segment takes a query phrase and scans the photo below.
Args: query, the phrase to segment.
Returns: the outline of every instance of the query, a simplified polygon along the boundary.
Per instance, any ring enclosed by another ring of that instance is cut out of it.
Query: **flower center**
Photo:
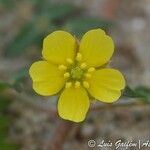
[[[81,68],[77,66],[77,67],[72,68],[71,71],[71,76],[72,78],[77,80],[82,78],[84,72],[83,71]]]
[[[58,66],[59,70],[63,71],[63,77],[65,78],[66,82],[65,88],[69,88],[73,86],[76,88],[80,88],[78,87],[82,86],[86,88],[89,88],[90,86],[88,79],[91,78],[92,74],[95,70],[95,68],[93,67],[88,67],[86,63],[87,62],[81,62],[82,58],[82,55],[79,53],[77,53],[76,60],[74,63],[73,60],[69,58],[66,59],[67,63],[68,63],[69,67],[62,64]]]

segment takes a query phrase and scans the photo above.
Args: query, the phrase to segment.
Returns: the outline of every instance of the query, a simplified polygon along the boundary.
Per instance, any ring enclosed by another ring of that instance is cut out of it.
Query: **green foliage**
[[[0,92],[6,89],[11,87],[12,86],[8,83],[3,81],[0,81]]]
[[[150,101],[150,88],[146,87],[144,87],[140,86],[140,87],[135,88],[135,91],[139,97],[141,97],[144,101],[145,102],[149,103]]]
[[[6,89],[11,88],[15,89],[16,91],[21,92],[22,88],[22,83],[24,83],[29,75],[28,71],[29,69],[28,67],[24,67],[19,70],[13,75],[12,76],[11,80],[13,81],[12,83],[1,81],[0,82],[0,92],[1,92]],[[1,95],[0,96],[0,100],[3,99]]]
[[[24,24],[20,29],[18,33],[14,38],[6,47],[4,51],[5,51],[5,56],[10,57],[12,57],[17,56],[21,54],[31,46],[35,44],[38,46],[40,45],[45,34],[45,31],[49,29],[49,32],[54,29],[58,27],[60,25],[56,25],[57,21],[59,21],[74,13],[74,11],[77,9],[72,5],[63,3],[58,5],[54,4],[48,5],[44,5],[42,11],[36,12],[38,13],[33,14],[33,18]],[[43,28],[41,24],[44,24],[45,23],[44,27]],[[44,20],[44,23],[43,22]],[[60,24],[61,26],[61,23]]]
[[[13,78],[14,82],[16,83],[17,81],[17,83],[25,80],[28,76],[28,72],[29,68],[28,67],[24,67],[22,68],[15,73],[12,78]]]
[[[14,6],[14,0],[0,0],[0,6],[3,6],[7,8],[12,9],[13,7],[11,6]]]
[[[10,118],[8,116],[2,115],[4,116],[0,115],[0,131],[2,132],[7,131],[5,130],[9,128],[8,127],[10,123]],[[2,134],[2,133],[0,134],[1,136]],[[3,135],[4,135],[5,134],[3,134]]]
[[[0,112],[5,112],[3,111],[7,110],[8,107],[11,101],[10,100],[10,99],[4,96],[0,95]]]
[[[63,3],[59,4],[52,4],[47,7],[47,9],[45,9],[44,13],[42,11],[42,15],[43,14],[47,14],[48,19],[52,20],[50,21],[52,22],[61,20],[62,21],[68,18],[68,17],[72,17],[79,9],[73,5],[68,3]]]
[[[132,89],[128,86],[126,86],[126,87],[123,94],[124,96],[132,98],[139,98],[144,102],[149,103],[150,101],[150,88],[146,87],[140,87],[142,86],[138,87],[134,88],[136,89]]]
[[[42,4],[40,0],[35,0],[30,3],[33,3],[34,7],[34,12],[32,15],[31,20],[27,21],[24,25],[20,27],[20,29],[18,33],[13,39],[13,40],[8,43],[4,50],[5,56],[10,57],[15,57],[22,54],[32,46],[35,45],[39,47],[41,47],[42,43],[42,39],[50,32],[57,30],[64,29],[70,31],[78,37],[80,37],[83,33],[92,28],[97,28],[99,27],[107,30],[111,25],[112,24],[108,21],[102,19],[96,18],[90,18],[80,17],[81,8],[76,7],[76,6],[69,3],[61,3],[55,4],[47,0],[43,0]]]
[[[18,33],[16,37],[9,43],[5,50],[5,55],[11,57],[11,56],[15,56],[20,54],[28,47],[32,45],[37,42],[38,42],[38,39],[42,37],[41,36],[40,34],[34,26],[34,24],[32,23],[28,23],[24,25]]]
[[[6,97],[0,95],[0,150],[18,150],[19,148],[19,146],[15,144],[14,144],[7,140],[9,127],[11,125],[12,121],[11,117],[6,113],[4,112],[8,111],[8,108],[10,104],[10,100]]]
[[[72,32],[74,34],[78,36],[76,37],[81,37],[81,35],[87,31],[94,28],[101,28],[105,30],[106,30],[112,26],[112,23],[109,21],[107,21],[102,19],[96,18],[90,18],[80,17],[76,17],[78,18],[73,18],[67,21],[65,25],[66,30],[68,30]]]
[[[10,116],[5,114],[4,112],[7,110],[10,103],[10,102],[7,98],[0,96],[0,149],[3,150],[17,150],[19,148],[18,145],[14,144],[10,143],[12,142],[7,141],[8,134],[8,130],[11,123],[11,119]]]
[[[8,143],[7,141],[2,141],[4,140],[0,141],[0,149],[3,150],[18,150],[19,148],[19,146],[15,144]]]
[[[22,68],[15,73],[12,78],[13,81],[12,86],[16,91],[21,92],[22,90],[22,83],[24,83],[29,75],[28,70],[30,69],[28,67],[24,67]]]
[[[128,86],[127,85],[123,93],[124,96],[132,98],[137,98],[138,97],[136,92]]]
[[[15,144],[14,144],[7,140],[8,136],[9,127],[12,123],[12,117],[9,115],[8,110],[10,103],[11,105],[11,100],[5,96],[0,95],[0,150],[18,150],[19,148],[19,146]]]

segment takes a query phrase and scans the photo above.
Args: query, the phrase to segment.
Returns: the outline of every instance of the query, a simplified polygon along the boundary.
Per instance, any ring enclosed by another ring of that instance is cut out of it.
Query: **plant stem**
[[[141,101],[137,101],[137,100],[133,102],[130,102],[126,103],[128,102],[124,103],[126,102],[123,103],[119,102],[121,103],[111,104],[106,104],[93,107],[89,110],[93,111],[98,111],[108,109],[106,110],[111,110],[117,108],[133,107],[140,106],[140,107],[143,106],[150,105],[150,103],[146,103]]]
[[[71,131],[71,130],[74,126],[74,124],[72,122],[61,120],[58,125],[58,126],[55,131],[52,139],[50,143],[48,144],[47,149],[48,150],[60,150],[62,149],[64,144],[67,137]]]
[[[57,126],[53,136],[50,142],[48,140],[48,142],[45,146],[45,150],[60,150],[62,149],[67,137],[69,137],[68,136],[73,128],[74,127],[78,125],[75,123],[63,120],[60,120],[58,126]],[[39,103],[38,105],[36,100],[36,102],[31,98],[25,94],[19,94],[15,92],[11,91],[7,91],[7,95],[9,95],[11,97],[15,97],[15,98],[20,100],[29,106],[30,106],[36,109],[47,113],[52,115],[52,113],[55,119],[57,115],[57,112],[41,106]],[[117,108],[140,106],[140,107],[143,106],[149,105],[150,103],[145,103],[139,100],[134,100],[131,102],[121,102],[114,104],[104,104],[97,106],[95,106],[91,107],[90,111],[92,112],[104,110],[111,110]]]

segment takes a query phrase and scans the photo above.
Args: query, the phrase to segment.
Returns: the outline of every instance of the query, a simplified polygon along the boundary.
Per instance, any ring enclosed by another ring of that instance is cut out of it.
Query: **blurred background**
[[[144,105],[121,107],[103,107],[103,104],[94,102],[95,106],[99,105],[103,108],[89,113],[85,122],[77,126],[71,131],[67,140],[63,145],[63,150],[85,150],[90,149],[87,144],[88,139],[112,141],[120,139],[123,141],[131,140],[136,141],[141,140],[146,141],[150,139],[150,88],[150,12],[150,0],[74,0],[4,0],[0,0],[0,150],[45,150],[45,145],[51,141],[55,136],[55,131],[56,127],[59,123],[60,119],[55,112],[57,100],[57,97],[42,97],[38,95],[32,90],[31,81],[28,74],[28,69],[32,62],[41,59],[42,42],[44,37],[53,31],[62,29],[70,32],[80,39],[85,32],[93,28],[103,28],[108,34],[112,36],[116,46],[114,55],[110,65],[121,70],[125,74],[128,85],[133,88],[136,93],[142,97],[140,99],[123,97],[119,102],[127,104],[138,101],[144,103]],[[128,94],[132,97],[133,91],[128,90]],[[114,147],[104,149],[114,149]],[[143,149],[150,149],[149,147]]]

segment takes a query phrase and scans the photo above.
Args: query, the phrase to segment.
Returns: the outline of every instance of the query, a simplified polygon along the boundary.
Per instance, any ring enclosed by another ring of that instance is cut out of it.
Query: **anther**
[[[89,83],[87,81],[83,81],[83,85],[85,88],[89,88]]]
[[[66,83],[65,87],[68,88],[70,88],[72,86],[72,82],[66,82]]]
[[[67,63],[72,64],[73,64],[73,60],[69,58],[66,59]]]
[[[88,70],[88,72],[92,72],[96,70],[95,69],[94,67],[90,67]]]
[[[75,83],[75,88],[79,88],[80,87],[80,83],[81,82],[77,81]]]
[[[67,73],[64,73],[64,78],[69,78],[70,77],[70,73],[69,72],[65,72]]]
[[[85,75],[86,78],[91,78],[91,74],[87,73]]]
[[[76,59],[77,61],[81,61],[82,60],[82,56],[81,53],[77,53]]]
[[[87,63],[82,63],[80,66],[81,69],[85,69],[87,65],[85,64]]]
[[[59,70],[66,70],[68,68],[64,65],[60,65],[58,66]]]

